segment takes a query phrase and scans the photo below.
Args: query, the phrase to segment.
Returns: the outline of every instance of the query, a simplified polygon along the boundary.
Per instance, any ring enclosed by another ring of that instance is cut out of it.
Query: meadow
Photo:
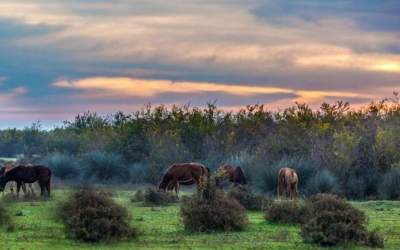
[[[304,244],[299,234],[299,226],[277,224],[266,221],[262,212],[248,212],[250,223],[246,230],[240,232],[190,233],[185,231],[180,220],[179,211],[179,204],[163,207],[145,207],[140,203],[131,201],[134,191],[126,188],[112,189],[114,199],[119,203],[127,207],[131,215],[131,224],[140,230],[140,235],[135,240],[118,242],[91,244],[77,242],[66,238],[63,229],[63,225],[56,219],[55,210],[58,203],[66,198],[72,190],[68,188],[57,188],[49,201],[33,202],[12,202],[7,204],[15,224],[15,230],[10,232],[0,231],[0,249],[38,249],[42,250],[51,249],[183,249],[323,249],[316,245]],[[369,228],[378,230],[385,237],[385,249],[400,249],[400,201],[366,201],[364,202],[353,202],[354,206],[366,212],[369,219]],[[348,246],[348,249],[368,249],[360,246]]]

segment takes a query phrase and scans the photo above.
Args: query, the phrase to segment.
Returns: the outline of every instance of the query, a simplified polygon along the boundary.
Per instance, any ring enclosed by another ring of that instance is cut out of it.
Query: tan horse
[[[175,190],[176,194],[178,194],[180,185],[191,185],[196,184],[198,188],[206,181],[209,176],[209,169],[203,165],[199,163],[179,163],[175,164],[168,168],[164,175],[160,184],[159,185],[159,190],[167,191],[168,190]]]
[[[278,199],[282,197],[285,193],[285,196],[288,195],[290,199],[296,199],[298,194],[298,185],[299,179],[297,173],[293,169],[286,167],[285,168],[281,168],[279,171],[278,178],[278,188],[277,186]]]
[[[241,184],[239,185],[243,185],[247,184],[247,182],[243,171],[241,167],[237,166],[237,167],[227,164],[218,168],[217,172],[219,177],[217,183],[218,181],[217,185],[221,187],[222,182],[221,184],[220,178],[225,179],[225,178],[236,185]]]

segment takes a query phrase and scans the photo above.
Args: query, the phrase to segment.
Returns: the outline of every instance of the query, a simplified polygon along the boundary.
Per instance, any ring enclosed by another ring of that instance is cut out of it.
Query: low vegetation
[[[265,214],[265,220],[277,223],[292,224],[299,224],[305,221],[306,210],[304,204],[297,201],[293,201],[284,200],[280,201],[275,201],[266,209]]]
[[[89,189],[82,189],[72,194],[66,201],[61,203],[58,208],[58,216],[64,224],[67,236],[73,239],[89,242],[110,241],[120,239],[129,239],[136,236],[136,229],[132,228],[129,223],[129,215],[127,209],[114,202],[109,195]]]
[[[232,188],[228,193],[228,197],[230,197],[236,199],[243,206],[248,210],[261,211],[268,207],[272,202],[272,200],[267,198],[262,195],[260,195],[253,193],[251,189],[249,187],[240,185],[239,186]]]
[[[248,224],[248,219],[245,208],[235,199],[229,197],[222,191],[218,189],[213,181],[208,181],[206,185],[199,191],[191,197],[187,197],[183,199],[180,212],[185,229],[192,232],[230,231],[243,230]]]
[[[323,246],[331,246],[351,244],[362,244],[373,247],[383,247],[383,239],[375,232],[368,232],[367,227],[367,219],[365,213],[360,210],[355,208],[349,203],[343,199],[337,196],[328,194],[320,194],[313,196],[306,201],[306,210],[307,210],[304,222],[301,227],[301,235],[306,242],[318,243]]]
[[[157,190],[152,188],[148,188],[141,194],[140,192],[135,194],[135,198],[140,199],[142,199],[144,205],[149,206],[163,206],[178,202],[178,196],[170,192],[166,192]]]
[[[5,206],[4,201],[0,201],[0,228],[6,229],[12,224],[11,220],[11,216],[9,214],[7,209],[6,208],[6,204]]]

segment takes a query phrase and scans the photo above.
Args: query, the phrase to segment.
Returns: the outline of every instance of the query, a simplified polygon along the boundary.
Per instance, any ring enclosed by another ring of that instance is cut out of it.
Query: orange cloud
[[[187,93],[210,92],[220,92],[240,96],[247,96],[261,94],[289,93],[293,93],[293,91],[289,89],[274,87],[253,86],[239,85],[232,85],[203,82],[176,82],[168,80],[155,80],[139,79],[123,77],[93,77],[95,78],[90,78],[68,81],[69,80],[60,81],[53,83],[54,87],[88,90],[96,90],[101,91],[105,94],[127,96],[135,96],[148,97],[155,96],[162,93]]]

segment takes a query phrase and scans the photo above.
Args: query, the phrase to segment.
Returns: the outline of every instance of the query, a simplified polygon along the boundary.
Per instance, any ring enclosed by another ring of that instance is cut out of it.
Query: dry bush
[[[178,197],[170,192],[166,192],[157,190],[151,188],[147,188],[149,189],[146,189],[143,195],[143,204],[147,206],[165,206],[171,204],[169,203],[174,203],[178,202]],[[142,198],[140,197],[139,197],[137,198]]]
[[[291,224],[298,224],[304,222],[306,212],[303,204],[297,201],[289,201],[276,201],[271,204],[266,210],[265,217],[266,220],[278,223]]]
[[[136,230],[129,225],[129,215],[127,209],[115,203],[109,195],[89,189],[81,189],[72,194],[67,200],[59,205],[57,212],[59,217],[64,224],[67,236],[74,239],[89,242],[93,242],[106,241],[120,239],[128,239],[136,236]]]
[[[318,194],[309,198],[306,202],[307,218],[301,228],[301,235],[306,242],[318,243],[323,246],[332,246],[357,243],[367,245],[373,247],[383,247],[383,239],[375,232],[367,232],[367,218],[363,212],[353,207],[351,204],[335,195],[329,194]]]
[[[261,195],[254,194],[251,190],[251,189],[246,186],[237,186],[232,189],[228,192],[228,196],[235,199],[239,201],[239,203],[247,209],[249,210],[262,211],[272,203],[272,200],[265,197]]]
[[[203,188],[191,197],[185,197],[182,203],[180,213],[186,230],[194,232],[228,231],[244,229],[248,224],[248,220],[245,208],[235,199],[229,197],[222,191],[217,188],[214,181],[208,181],[204,188]]]
[[[143,202],[145,199],[145,195],[144,197],[145,192],[141,189],[140,189],[136,191],[134,195],[131,199],[131,202]]]

